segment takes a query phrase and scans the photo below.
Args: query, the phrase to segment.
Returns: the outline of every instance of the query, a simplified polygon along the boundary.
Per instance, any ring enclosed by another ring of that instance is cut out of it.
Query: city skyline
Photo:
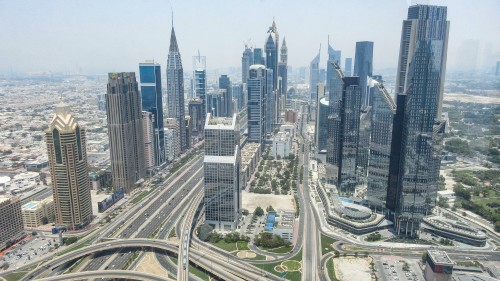
[[[294,67],[308,66],[308,62],[315,54],[319,43],[326,45],[328,34],[335,48],[344,52],[343,57],[354,57],[356,41],[375,41],[374,56],[374,73],[386,68],[397,69],[397,60],[394,55],[398,50],[401,19],[405,17],[410,1],[400,1],[387,5],[382,2],[364,3],[367,9],[355,9],[356,4],[338,3],[323,3],[324,8],[317,10],[315,4],[293,3],[284,6],[280,0],[274,3],[264,2],[244,8],[236,3],[227,3],[215,12],[212,3],[195,2],[181,3],[142,2],[135,5],[118,5],[112,2],[87,4],[55,2],[43,4],[29,1],[22,4],[7,2],[0,4],[0,23],[10,28],[4,30],[4,43],[0,48],[0,72],[4,75],[34,72],[48,72],[104,74],[110,71],[136,71],[137,62],[152,59],[165,66],[168,49],[168,34],[172,24],[171,7],[174,12],[174,24],[180,36],[178,40],[182,43],[184,56],[191,57],[197,54],[199,49],[207,58],[207,70],[238,67],[244,43],[250,41],[251,46],[264,49],[266,36],[262,31],[267,29],[274,17],[279,33],[287,35],[287,44],[290,48],[288,64]],[[450,30],[450,44],[456,46],[449,54],[449,70],[453,72],[456,67],[486,69],[494,71],[495,64],[500,55],[500,37],[487,35],[495,33],[494,26],[500,26],[500,21],[494,12],[500,8],[500,3],[492,0],[469,9],[469,3],[464,1],[428,1],[433,5],[447,5],[450,12],[450,20],[455,23]],[[121,26],[116,32],[116,37],[134,35],[127,46],[120,46],[120,52],[116,51],[118,46],[113,36],[107,36],[105,27]],[[350,21],[349,13],[337,13],[337,18],[330,18],[330,10],[355,11],[360,14],[357,24],[349,25],[349,32],[344,31],[344,23]],[[365,28],[359,18],[371,18],[373,14],[392,15],[369,25],[375,28]],[[130,21],[121,14],[140,14],[147,11],[149,21]],[[251,19],[257,9],[264,20],[256,25]],[[233,27],[220,33],[206,32],[229,25]],[[225,48],[220,48],[216,42],[225,41]],[[218,13],[218,17],[210,18],[210,12]],[[190,72],[192,66],[187,64],[185,70]],[[31,46],[37,46],[37,51],[30,50]],[[156,22],[153,27],[149,26],[150,21]],[[322,56],[327,57],[325,47]],[[297,17],[306,19],[296,22]],[[475,21],[467,21],[472,16]],[[474,61],[463,60],[469,57]],[[472,52],[470,56],[463,55]]]

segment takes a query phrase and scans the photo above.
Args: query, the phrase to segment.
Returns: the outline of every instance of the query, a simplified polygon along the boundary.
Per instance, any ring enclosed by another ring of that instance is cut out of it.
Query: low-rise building
[[[23,221],[22,217],[20,200],[16,197],[0,196],[0,250],[1,250],[9,246],[23,237],[24,233]]]
[[[424,273],[424,277],[426,281],[451,281],[454,263],[450,258],[445,251],[435,250],[428,250],[426,260],[425,270]]]
[[[451,190],[441,190],[443,191],[438,191],[438,196],[444,198],[446,198],[448,201],[448,203],[454,203],[456,198],[455,197],[455,192]]]
[[[290,153],[291,147],[291,138],[289,133],[287,132],[278,132],[275,136],[272,143],[272,155],[276,160],[278,157],[283,158],[288,157]]]
[[[292,210],[284,210],[278,209],[277,212],[270,211],[267,216],[264,230],[267,232],[270,232],[283,238],[291,242],[293,241],[294,228],[295,212]]]
[[[27,228],[32,228],[37,227],[44,224],[43,222],[43,218],[47,218],[47,222],[53,222],[55,215],[55,210],[53,198],[49,197],[41,201],[32,201],[27,203],[22,206],[22,214],[24,226]]]
[[[251,176],[255,171],[257,167],[261,157],[261,143],[255,143],[249,142],[251,143],[246,143],[241,152],[241,175],[242,189],[244,189],[249,182]]]

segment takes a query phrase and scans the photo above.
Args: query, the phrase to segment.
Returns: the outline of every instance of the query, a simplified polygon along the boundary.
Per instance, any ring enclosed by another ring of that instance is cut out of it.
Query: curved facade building
[[[318,114],[316,122],[316,145],[318,152],[322,151],[327,149],[328,127],[329,102],[327,96],[320,99],[318,107]]]
[[[86,141],[86,133],[85,129],[80,127],[70,112],[69,106],[62,104],[56,106],[55,114],[49,127],[45,132],[51,175],[53,186],[53,194],[55,206],[55,217],[57,226],[63,226],[69,229],[81,229],[91,222],[93,213],[92,212],[87,166]]]

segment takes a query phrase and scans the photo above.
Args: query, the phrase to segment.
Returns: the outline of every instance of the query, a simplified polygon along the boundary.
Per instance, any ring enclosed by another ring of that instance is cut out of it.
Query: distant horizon
[[[289,66],[307,67],[321,46],[321,68],[326,68],[327,36],[334,49],[342,51],[342,67],[346,57],[353,58],[356,41],[374,41],[374,71],[397,68],[402,21],[406,18],[409,1],[391,1],[363,2],[359,0],[338,3],[314,1],[309,2],[263,1],[244,5],[240,3],[224,2],[185,1],[177,3],[151,0],[124,3],[115,0],[103,2],[54,1],[43,2],[29,1],[0,2],[0,24],[7,27],[3,31],[0,49],[0,74],[7,75],[14,73],[35,73],[50,72],[99,74],[108,72],[137,71],[139,62],[153,59],[165,68],[172,22],[171,8],[174,13],[174,24],[185,71],[191,73],[193,56],[200,54],[207,57],[207,70],[241,67],[241,57],[245,43],[263,49],[267,30],[275,19],[279,35],[280,47],[285,36],[289,52]],[[494,26],[500,26],[500,18],[496,15],[500,8],[500,1],[484,0],[470,8],[470,2],[463,0],[432,0],[427,4],[447,6],[451,25],[449,38],[448,71],[491,71],[500,57],[500,36]]]

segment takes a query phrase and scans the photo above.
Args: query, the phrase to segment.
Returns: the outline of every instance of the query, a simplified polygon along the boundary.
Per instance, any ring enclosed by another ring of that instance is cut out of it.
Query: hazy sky
[[[334,48],[342,50],[342,59],[354,56],[355,41],[374,41],[374,69],[396,68],[402,20],[406,18],[409,1],[397,0],[315,0],[311,1],[277,0],[246,1],[238,0],[163,1],[159,0],[127,1],[110,0],[100,1],[39,1],[21,1],[0,0],[0,74],[47,71],[63,72],[106,73],[112,71],[137,71],[138,63],[146,59],[154,59],[162,64],[162,69],[166,63],[171,27],[171,6],[174,11],[174,24],[185,71],[192,69],[192,56],[197,54],[197,50],[207,57],[207,68],[240,67],[244,43],[250,39],[251,45],[263,48],[266,33],[274,17],[281,40],[285,35],[289,51],[289,66],[307,66],[322,44],[321,65],[325,66],[327,35],[330,34],[330,41]],[[500,56],[500,0],[431,0],[424,3],[448,6],[448,18],[451,22],[448,62],[449,69],[472,66],[491,68]]]

